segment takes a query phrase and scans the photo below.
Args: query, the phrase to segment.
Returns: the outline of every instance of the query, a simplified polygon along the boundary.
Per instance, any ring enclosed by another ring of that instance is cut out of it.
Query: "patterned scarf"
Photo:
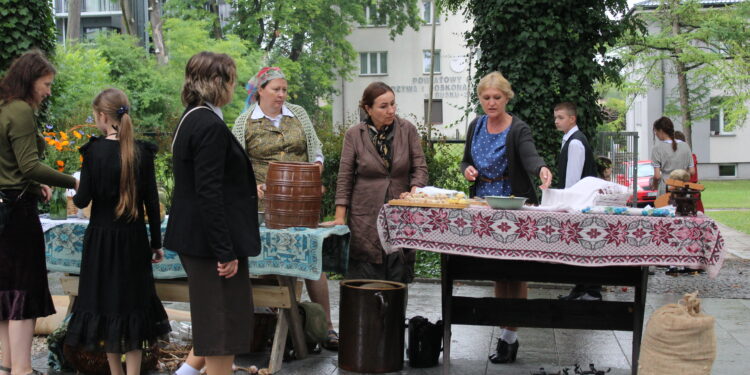
[[[394,125],[383,126],[380,131],[377,129],[370,118],[368,117],[365,121],[368,127],[370,138],[389,172],[391,169],[391,164],[392,160],[391,149],[392,142],[394,135],[393,129]]]

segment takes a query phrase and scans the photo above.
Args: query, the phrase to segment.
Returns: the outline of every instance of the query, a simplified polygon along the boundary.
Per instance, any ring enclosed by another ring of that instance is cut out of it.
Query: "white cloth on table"
[[[627,187],[616,183],[593,177],[587,177],[582,179],[570,188],[564,189],[547,189],[542,191],[543,193],[541,205],[534,209],[544,211],[557,211],[578,212],[587,207],[595,205],[595,200],[598,194],[619,194],[628,192]]]

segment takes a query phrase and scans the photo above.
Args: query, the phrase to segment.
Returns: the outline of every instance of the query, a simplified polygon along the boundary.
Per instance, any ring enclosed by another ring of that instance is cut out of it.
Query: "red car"
[[[658,190],[653,190],[650,186],[652,178],[654,174],[654,169],[650,160],[642,160],[637,162],[637,206],[642,207],[650,204],[652,205],[658,194]],[[624,173],[618,173],[616,176],[616,182],[622,185],[630,187],[632,179],[632,163],[628,162],[623,163]],[[630,198],[627,204],[632,204],[632,198]]]

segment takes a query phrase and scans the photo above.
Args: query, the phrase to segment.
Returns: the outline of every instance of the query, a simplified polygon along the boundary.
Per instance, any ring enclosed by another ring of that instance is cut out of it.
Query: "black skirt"
[[[0,321],[34,319],[54,314],[55,310],[49,291],[46,266],[44,237],[37,209],[38,196],[27,192],[14,204],[9,223],[0,235]],[[15,200],[20,191],[12,190],[4,190],[11,200]]]
[[[253,334],[254,320],[254,314],[251,283],[250,283],[247,257],[239,257],[237,274],[229,279],[217,275],[217,259],[188,256],[180,253],[180,259],[188,277],[194,353],[199,356],[220,356],[240,354],[250,352]]]
[[[81,266],[78,295],[73,306],[73,314],[69,322],[65,343],[89,351],[105,351],[111,353],[124,353],[149,347],[161,338],[165,338],[171,329],[166,312],[156,293],[151,261],[152,254],[143,220],[137,220],[130,224],[121,225],[96,223],[92,220],[86,230]]]

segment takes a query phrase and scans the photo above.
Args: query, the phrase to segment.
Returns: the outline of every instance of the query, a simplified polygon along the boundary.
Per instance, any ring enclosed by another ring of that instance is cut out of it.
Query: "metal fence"
[[[637,132],[599,132],[596,153],[597,155],[606,157],[612,161],[612,172],[610,180],[632,188],[632,203],[635,207],[638,201],[637,196],[638,186],[637,182],[638,176],[638,162],[639,158],[638,141],[639,136]]]

